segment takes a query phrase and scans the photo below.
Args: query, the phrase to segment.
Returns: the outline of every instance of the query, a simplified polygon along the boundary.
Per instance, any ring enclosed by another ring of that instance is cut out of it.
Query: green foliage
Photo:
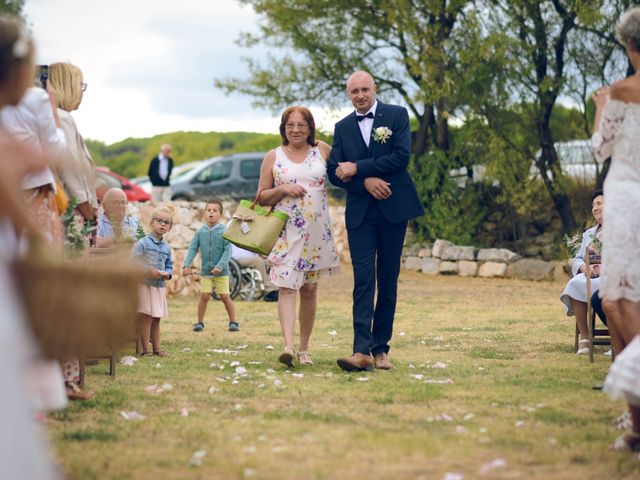
[[[7,14],[21,16],[23,15],[22,11],[24,6],[24,0],[0,0],[0,14]]]
[[[89,243],[89,237],[96,227],[87,224],[76,211],[78,204],[78,199],[74,196],[69,199],[67,208],[61,218],[64,232],[64,244],[65,252],[70,256],[75,256],[81,253]]]
[[[439,150],[421,157],[421,170],[414,172],[417,189],[426,211],[425,215],[416,219],[416,225],[419,233],[425,238],[432,239],[441,238],[446,239],[455,243],[467,245],[475,242],[480,224],[486,213],[477,200],[477,192],[478,184],[468,184],[466,188],[460,188],[448,173],[452,167],[452,162]]]
[[[147,138],[129,138],[107,146],[103,142],[92,140],[86,141],[88,147],[96,164],[103,165],[120,174],[129,178],[146,175],[150,160],[159,152],[161,145],[167,143],[172,146],[172,155],[177,165],[191,161],[207,159],[212,157],[234,153],[267,151],[280,143],[280,136],[276,134],[264,134],[245,132],[211,132],[207,133],[199,132],[175,132]]]

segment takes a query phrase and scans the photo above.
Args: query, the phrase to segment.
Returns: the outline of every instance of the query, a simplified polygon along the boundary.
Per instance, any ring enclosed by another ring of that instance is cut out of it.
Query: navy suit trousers
[[[386,220],[376,202],[372,200],[369,205],[364,219],[358,227],[347,230],[354,275],[353,307],[354,335],[354,353],[373,354],[389,351],[389,343],[392,334],[397,295],[397,280],[399,276],[402,250],[408,222],[392,223]],[[377,282],[377,300],[373,304]]]

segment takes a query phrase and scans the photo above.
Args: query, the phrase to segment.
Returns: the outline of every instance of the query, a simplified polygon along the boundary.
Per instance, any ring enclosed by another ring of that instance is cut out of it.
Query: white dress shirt
[[[374,103],[370,109],[365,113],[366,116],[370,111],[373,115],[373,118],[365,118],[357,123],[358,125],[366,145],[368,147],[370,142],[372,130],[374,122],[377,105],[377,98]],[[356,113],[357,116],[361,116],[357,111]]]
[[[167,180],[169,167],[169,163],[168,159],[161,154],[158,155],[159,163],[159,169],[158,173],[160,177],[164,180]]]
[[[56,158],[64,153],[66,146],[65,134],[62,129],[56,127],[48,94],[44,89],[37,87],[31,87],[27,91],[18,106],[5,106],[0,111],[0,125],[14,138],[49,158]],[[50,184],[55,188],[54,176],[50,168],[47,167],[39,171],[25,176],[22,183],[22,190],[30,189]]]

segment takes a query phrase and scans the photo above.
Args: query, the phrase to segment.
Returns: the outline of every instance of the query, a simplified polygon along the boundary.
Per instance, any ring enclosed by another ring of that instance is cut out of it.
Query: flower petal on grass
[[[444,475],[443,480],[463,480],[464,478],[464,476],[462,474],[453,472],[448,472]]]
[[[432,365],[431,364],[431,368],[442,369],[446,368],[447,366],[445,363],[441,362],[437,362]]]
[[[446,379],[426,379],[424,382],[424,383],[429,384],[452,384],[454,383],[452,379],[448,378]]]
[[[515,423],[515,427],[518,428],[523,427],[525,425],[525,421],[521,420],[520,420],[516,422]]]
[[[182,407],[180,411],[180,416],[183,417],[188,417],[189,415],[189,411],[187,407]]]
[[[208,392],[210,395],[214,395],[217,391],[217,388],[214,386],[210,386],[208,390]]]
[[[337,331],[335,330],[332,330],[328,331],[328,334],[332,336],[336,336],[337,335]]]
[[[203,458],[206,456],[207,452],[203,450],[198,450],[193,453],[191,458],[189,462],[189,466],[195,467],[196,466],[200,466],[202,463]]]
[[[479,473],[484,475],[495,469],[502,468],[506,467],[507,464],[505,460],[501,458],[498,458],[494,460],[481,466],[479,470]]]
[[[238,375],[246,375],[248,372],[246,368],[242,366],[237,366],[235,369],[235,374]]]
[[[358,381],[365,382],[369,381],[369,377],[365,377],[367,376],[363,377],[357,377],[356,380]]]
[[[424,376],[423,374],[414,374],[410,375],[410,376],[418,380],[422,380]]]
[[[188,347],[181,349],[181,352],[186,353],[192,352],[192,349]]]
[[[127,366],[133,366],[137,361],[138,363],[139,359],[133,356],[125,356],[120,361],[122,365]]]
[[[302,378],[304,377],[304,373],[292,373],[292,376],[298,378]]]
[[[143,420],[147,417],[135,411],[131,411],[127,412],[123,411],[119,414],[126,420]]]

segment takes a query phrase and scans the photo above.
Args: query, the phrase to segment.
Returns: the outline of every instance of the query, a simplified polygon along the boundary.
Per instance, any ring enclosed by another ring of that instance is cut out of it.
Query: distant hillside
[[[280,143],[280,136],[276,134],[265,134],[245,132],[207,132],[174,132],[159,135],[149,138],[129,138],[111,145],[107,145],[100,141],[88,140],[86,142],[96,164],[106,166],[128,178],[139,176],[146,174],[149,162],[159,151],[161,145],[168,142],[172,147],[172,156],[177,164],[235,153],[246,152],[267,151]]]

